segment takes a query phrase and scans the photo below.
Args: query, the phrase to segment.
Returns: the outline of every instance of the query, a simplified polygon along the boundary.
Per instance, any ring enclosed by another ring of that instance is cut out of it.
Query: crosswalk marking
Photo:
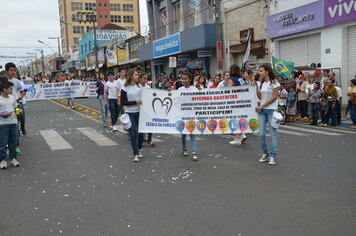
[[[338,133],[337,132],[341,133],[352,134],[356,134],[356,131],[350,131],[337,128],[320,127],[319,127],[318,128],[318,129],[324,131],[322,130],[327,131]],[[300,125],[294,125],[297,127],[303,127]]]
[[[77,130],[78,130],[90,139],[100,146],[113,146],[118,144],[116,143],[107,137],[102,134],[99,133],[92,128],[88,127],[84,127],[82,128],[77,128]]]
[[[52,130],[46,130],[40,131],[41,134],[49,146],[52,151],[56,150],[60,150],[73,149],[73,147],[58,134],[55,130],[51,129]]]
[[[276,132],[280,133],[292,135],[299,136],[308,136],[308,134],[298,132],[285,130],[281,129],[277,129],[279,130]]]
[[[319,130],[303,128],[302,127],[288,126],[283,126],[282,130],[283,129],[289,129],[294,130],[307,132],[312,133],[321,134],[331,136],[340,136],[343,134],[335,133],[327,132]]]

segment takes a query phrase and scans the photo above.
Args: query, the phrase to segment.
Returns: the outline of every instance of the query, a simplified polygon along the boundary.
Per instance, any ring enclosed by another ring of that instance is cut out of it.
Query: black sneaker
[[[182,153],[182,157],[183,155],[184,157],[188,156],[188,154],[187,149],[183,149]]]

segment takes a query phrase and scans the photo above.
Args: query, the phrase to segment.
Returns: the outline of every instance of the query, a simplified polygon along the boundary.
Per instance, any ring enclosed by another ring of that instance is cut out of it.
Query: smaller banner
[[[25,88],[27,89],[25,97],[26,101],[44,100],[48,99],[52,99],[82,97],[93,97],[97,96],[96,89],[96,82],[64,82],[60,83],[42,83],[30,85],[26,85]]]
[[[274,71],[276,75],[281,77],[288,78],[290,78],[289,77],[293,71],[294,67],[294,63],[278,59],[278,58],[272,56],[273,71]]]
[[[139,133],[159,133],[182,134],[203,134],[244,133],[258,132],[259,128],[258,116],[255,110],[257,103],[256,90],[254,86],[240,86],[238,87],[216,89],[207,89],[199,91],[168,91],[153,89],[142,89],[142,99],[143,103],[141,106],[139,122]]]

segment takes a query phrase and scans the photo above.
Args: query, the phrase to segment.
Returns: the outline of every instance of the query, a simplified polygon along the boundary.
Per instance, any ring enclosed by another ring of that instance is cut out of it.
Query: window
[[[110,4],[110,11],[120,11],[120,4]]]
[[[78,46],[79,44],[79,38],[75,37],[74,39],[73,37],[74,45],[74,46]]]
[[[121,16],[119,15],[111,15],[111,22],[117,22],[115,23],[121,22]]]
[[[83,22],[84,20],[84,19],[82,14],[72,14],[72,21],[75,22]]]
[[[88,15],[87,17],[87,21],[92,22],[96,22],[96,15]]]
[[[126,23],[134,23],[134,19],[133,16],[123,16],[123,22]]]
[[[123,11],[132,12],[133,10],[133,4],[123,4]]]
[[[91,11],[95,10],[96,4],[94,3],[85,3],[85,10]]]
[[[76,34],[83,34],[84,32],[84,26],[73,26],[73,33]]]
[[[71,6],[72,11],[78,11],[83,10],[83,3],[77,2],[73,2],[72,1]]]

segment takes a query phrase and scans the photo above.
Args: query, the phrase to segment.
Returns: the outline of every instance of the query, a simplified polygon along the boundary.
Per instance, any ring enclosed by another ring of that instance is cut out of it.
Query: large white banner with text
[[[48,99],[52,99],[78,97],[90,97],[97,96],[96,89],[96,82],[61,82],[59,83],[41,83],[30,85],[25,85],[26,93],[25,97],[26,101],[43,100]]]
[[[139,133],[160,133],[183,134],[203,134],[246,133],[257,132],[259,127],[258,116],[255,110],[257,104],[256,89],[252,86],[241,86],[236,87],[217,89],[207,89],[199,91],[168,91],[153,89],[142,89],[142,99],[143,103],[141,106],[139,124]]]

